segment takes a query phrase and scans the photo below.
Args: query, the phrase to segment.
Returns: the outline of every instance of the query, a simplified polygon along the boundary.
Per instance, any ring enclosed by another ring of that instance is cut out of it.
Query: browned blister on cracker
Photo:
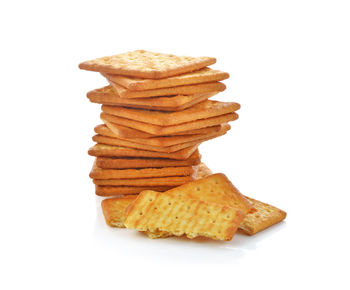
[[[193,72],[156,80],[152,79],[144,79],[132,77],[123,76],[119,75],[107,74],[106,77],[110,80],[130,90],[137,91],[165,88],[194,84],[220,81],[228,78],[230,74],[218,70],[214,70],[207,67]]]
[[[176,196],[172,195],[167,192],[161,193],[153,191],[143,191],[131,205],[127,209],[124,223],[127,228],[133,228],[143,232],[148,231],[153,232],[160,231],[179,236],[185,235],[189,238],[193,238],[201,236],[219,240],[231,240],[239,224],[245,215],[239,209],[214,203],[210,203],[199,200]]]
[[[254,199],[252,198],[246,197],[253,206],[255,210],[254,212],[250,213],[246,216],[242,222],[239,227],[243,232],[249,235],[252,235],[265,229],[285,219],[286,215],[286,212],[273,206]]]
[[[109,80],[108,80],[111,86],[121,98],[146,98],[164,96],[189,95],[216,92],[223,92],[226,88],[225,84],[218,82],[207,83],[191,85],[182,86],[166,88],[157,89],[140,91],[132,91],[125,88]]]
[[[168,77],[193,71],[203,68],[216,62],[216,59],[211,57],[199,57],[177,56],[171,54],[157,53],[141,50],[136,50],[134,51],[100,58],[83,62],[78,67],[82,69],[107,73],[130,76],[144,78],[156,79]]]

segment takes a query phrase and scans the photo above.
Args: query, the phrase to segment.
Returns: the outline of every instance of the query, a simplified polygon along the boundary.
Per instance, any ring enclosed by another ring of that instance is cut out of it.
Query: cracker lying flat
[[[101,144],[121,146],[140,149],[145,150],[160,152],[167,152],[169,153],[178,151],[191,146],[197,145],[205,141],[219,137],[224,135],[228,131],[224,129],[215,134],[210,135],[203,138],[188,142],[180,144],[169,146],[155,146],[144,144],[136,143],[129,141],[117,138],[109,137],[98,135],[93,136],[93,141]]]
[[[247,215],[240,225],[240,229],[245,233],[249,235],[252,235],[265,229],[285,219],[286,215],[286,212],[266,203],[247,197],[246,197],[250,202],[253,206],[256,211]]]
[[[216,92],[220,92],[225,91],[226,87],[223,83],[217,82],[199,84],[182,86],[167,88],[155,89],[151,90],[139,91],[132,91],[125,88],[107,79],[112,87],[118,94],[122,98],[145,98],[163,96],[188,95]]]
[[[94,60],[86,61],[80,64],[78,68],[94,71],[144,78],[158,79],[194,71],[215,63],[217,59],[209,57],[197,57],[177,56],[170,54],[157,53],[140,50],[129,52],[116,55],[99,58]]]
[[[155,186],[159,187],[160,186],[172,186],[172,187],[181,185],[194,180],[196,175],[197,174],[192,174],[194,175],[180,176],[159,177],[141,178],[136,178],[128,179],[130,178],[122,179],[93,179],[93,183],[96,185],[107,186],[132,186],[136,187]]]
[[[191,166],[196,165],[200,163],[201,157],[197,149],[190,157],[184,160],[179,160],[160,158],[132,158],[102,157],[96,157],[96,165],[101,168],[111,169],[115,168],[116,169],[141,168],[173,167],[182,166]]]
[[[214,239],[230,241],[245,215],[239,209],[214,203],[210,203],[199,200],[191,199],[172,195],[167,192],[161,193],[153,191],[144,191],[139,194],[137,198],[126,210],[126,217],[124,223],[127,228],[133,228],[139,231],[162,231],[178,236],[185,235],[189,238],[194,238],[198,236],[202,236]]]
[[[184,176],[191,175],[195,172],[193,166],[181,167],[176,167],[154,168],[127,169],[103,169],[96,166],[95,162],[89,176],[94,179],[125,179],[142,178],[157,177],[180,176]]]
[[[167,126],[180,124],[189,122],[194,121],[200,119],[205,119],[230,113],[232,113],[240,109],[240,105],[238,103],[230,102],[223,102],[207,100],[182,111],[176,112],[169,112],[155,111],[140,109],[127,108],[115,106],[111,106],[103,105],[102,110],[104,113],[146,123],[162,126]]]
[[[122,198],[116,198],[106,199],[101,202],[101,205],[105,220],[108,225],[115,227],[125,228],[124,223],[125,211],[127,207],[135,198],[134,196],[125,196]]]
[[[106,77],[110,80],[130,90],[138,91],[154,89],[165,88],[187,85],[192,84],[204,83],[220,81],[229,78],[229,74],[218,70],[214,70],[209,68],[204,68],[193,72],[156,80],[135,78],[118,75],[107,74]]]
[[[113,133],[116,137],[124,139],[136,139],[140,138],[142,139],[151,138],[166,137],[170,137],[190,135],[203,135],[212,133],[217,132],[221,129],[221,124],[212,126],[205,127],[197,129],[184,131],[180,132],[175,132],[170,135],[165,135],[161,136],[148,133],[132,128],[115,123],[113,122],[118,122],[121,118],[103,113],[101,113],[100,117],[105,124]],[[105,118],[109,118],[111,120],[115,120],[110,122]]]
[[[134,195],[138,194],[142,191],[147,190],[152,190],[156,191],[161,192],[168,190],[174,187],[175,186],[142,186],[144,187],[138,186],[105,186],[95,185],[95,191],[96,195],[105,197],[125,195]]]
[[[94,128],[95,132],[101,135],[109,137],[122,139],[130,142],[159,147],[166,147],[186,143],[193,141],[197,141],[206,138],[213,138],[217,136],[223,132],[227,132],[231,128],[230,125],[225,123],[226,124],[221,124],[218,128],[216,127],[206,128],[208,129],[206,134],[181,135],[173,136],[156,137],[148,138],[121,138],[115,134],[105,125],[99,125]],[[125,146],[128,147],[133,147],[131,146]]]
[[[180,160],[184,160],[188,158],[196,151],[198,146],[187,147],[187,148],[171,153],[159,152],[142,150],[124,147],[118,146],[106,145],[100,144],[96,144],[88,150],[88,154],[92,156],[101,157],[141,157],[162,158],[166,158]]]
[[[115,106],[122,106],[134,108],[140,108],[152,110],[169,111],[177,111],[182,110],[201,102],[217,94],[219,92],[204,93],[200,94],[184,95],[169,96],[165,97],[141,98],[120,98],[118,94],[109,86],[107,86],[102,88],[91,91],[87,93],[87,96],[91,102],[96,103]]]
[[[238,114],[234,113],[230,113],[204,119],[200,119],[189,122],[179,124],[175,125],[165,126],[156,125],[139,121],[137,121],[116,116],[105,113],[101,113],[101,118],[104,123],[114,132],[112,126],[111,128],[111,123],[116,124],[127,127],[156,136],[161,136],[172,135],[176,133],[181,133],[196,130],[223,124],[238,119]]]

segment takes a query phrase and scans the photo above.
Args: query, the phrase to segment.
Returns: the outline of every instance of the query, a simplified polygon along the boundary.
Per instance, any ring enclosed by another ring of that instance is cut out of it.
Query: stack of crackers
[[[90,175],[96,187],[96,194],[102,196],[111,196],[123,194],[137,194],[144,190],[164,191],[196,179],[201,158],[197,147],[203,142],[224,135],[230,128],[229,122],[238,119],[236,112],[240,107],[239,103],[214,101],[208,99],[227,88],[221,81],[229,77],[228,73],[211,69],[207,66],[216,63],[215,57],[185,57],[137,50],[132,52],[101,58],[81,63],[80,68],[99,72],[109,81],[109,86],[91,91],[86,95],[91,102],[102,104],[100,117],[104,124],[95,127],[96,135],[92,138],[97,144],[89,149],[89,154],[97,157]]]
[[[236,111],[240,108],[239,104],[232,102],[219,102],[208,99],[227,88],[220,81],[229,78],[228,74],[208,67],[216,62],[215,58],[207,57],[185,57],[137,50],[132,52],[100,58],[80,63],[79,68],[99,72],[109,81],[109,86],[91,91],[87,95],[91,102],[102,104],[102,111],[100,117],[104,123],[95,127],[96,135],[92,137],[96,144],[89,150],[89,154],[96,157],[90,176],[95,184],[97,196],[116,196],[102,201],[102,207],[106,222],[110,226],[132,228],[145,233],[151,238],[156,238],[185,235],[189,238],[201,237],[230,241],[237,230],[250,235],[254,234],[284,219],[287,213],[270,205],[242,195],[223,174],[212,174],[208,167],[202,163],[198,147],[203,142],[224,135],[230,128],[229,122],[238,119]]]

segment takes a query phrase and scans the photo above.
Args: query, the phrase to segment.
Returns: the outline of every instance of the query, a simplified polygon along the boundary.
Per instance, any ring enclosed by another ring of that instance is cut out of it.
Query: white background
[[[349,289],[349,251],[350,139],[349,135],[350,59],[350,10],[348,1],[280,1],[271,1],[57,1],[3,1],[0,7],[1,51],[1,97],[0,116],[1,120],[0,273],[0,289],[243,289],[318,289],[325,286],[334,289]],[[208,142],[200,147],[203,159],[213,171],[225,173],[243,193],[282,208],[288,212],[287,221],[252,237],[238,235],[230,242],[200,242],[183,239],[150,240],[133,231],[108,228],[104,223],[92,183],[88,176],[93,160],[86,152],[92,144],[93,127],[99,123],[99,106],[88,101],[85,95],[87,91],[107,84],[100,74],[78,70],[78,64],[85,60],[136,49],[140,49],[184,55],[217,57],[217,63],[213,67],[230,73],[231,77],[226,81],[227,89],[217,99],[240,102],[240,120],[232,123],[232,130],[225,136]]]

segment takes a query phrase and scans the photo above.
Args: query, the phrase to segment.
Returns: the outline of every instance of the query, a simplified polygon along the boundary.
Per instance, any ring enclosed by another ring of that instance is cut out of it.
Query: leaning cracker
[[[196,151],[198,146],[187,147],[187,148],[171,153],[159,152],[142,150],[124,147],[118,146],[106,145],[100,144],[96,144],[88,150],[88,154],[92,156],[99,157],[141,157],[162,158],[166,158],[180,160],[184,160],[188,158],[192,153]]]
[[[87,93],[87,96],[91,102],[108,105],[117,106],[122,106],[134,108],[139,108],[152,110],[169,111],[175,111],[182,110],[201,102],[206,100],[211,97],[217,94],[218,92],[203,93],[199,94],[185,95],[168,96],[164,97],[136,98],[131,99],[126,98],[122,98],[109,86],[107,86],[102,88],[91,91]]]
[[[188,95],[205,93],[216,92],[223,92],[226,88],[225,84],[218,82],[190,85],[174,87],[149,90],[141,91],[132,91],[125,88],[107,79],[112,87],[118,94],[122,98],[145,98],[163,96]]]
[[[101,168],[111,169],[115,168],[116,169],[141,168],[149,168],[166,167],[189,166],[196,165],[200,163],[201,157],[197,149],[190,157],[184,160],[179,160],[160,158],[134,158],[102,157],[96,157],[96,165]]]
[[[212,133],[217,132],[221,129],[221,125],[215,125],[201,128],[197,129],[178,132],[171,134],[171,136],[161,136],[148,133],[132,128],[115,123],[116,122],[120,121],[120,118],[110,115],[101,112],[100,118],[105,124],[113,133],[116,137],[124,139],[136,139],[140,138],[142,139],[149,138],[168,137],[194,135],[204,135]],[[106,119],[107,118],[114,121],[114,122],[111,122]]]
[[[181,185],[194,180],[195,178],[195,174],[193,175],[181,176],[159,177],[144,178],[122,179],[93,179],[94,185],[109,186],[131,186],[136,187],[155,186],[159,187],[160,186],[170,186],[172,187]]]
[[[273,206],[251,198],[246,197],[250,202],[253,206],[256,211],[248,214],[242,222],[239,227],[243,232],[249,235],[252,235],[265,229],[285,219],[286,215],[286,212]]]
[[[146,79],[136,78],[118,75],[108,74],[106,76],[108,79],[130,90],[138,91],[173,87],[201,83],[205,83],[219,81],[229,78],[229,74],[218,70],[214,70],[209,68],[204,68],[193,72],[156,80],[150,79]]]
[[[209,57],[197,57],[177,56],[170,54],[156,53],[143,50],[137,50],[135,51],[129,52],[111,56],[104,57],[84,62],[79,65],[79,68],[94,71],[130,76],[155,79],[163,78],[172,76],[197,70],[215,63],[217,59]]]
[[[185,235],[189,238],[194,238],[198,236],[202,236],[218,240],[231,240],[244,216],[244,215],[239,209],[215,203],[210,203],[199,200],[186,198],[172,195],[167,192],[161,193],[153,191],[144,191],[139,194],[137,198],[127,209],[124,223],[127,228],[132,228],[141,231],[162,231],[173,235],[180,236]]]
[[[195,172],[193,166],[183,167],[176,167],[154,168],[128,169],[103,169],[96,166],[95,162],[89,176],[93,179],[123,179],[144,178],[157,177],[180,176],[184,176],[191,175]]]
[[[219,126],[219,131],[216,127],[206,128],[208,129],[206,134],[200,134],[169,136],[158,137],[146,138],[122,138],[113,133],[106,125],[99,125],[94,128],[95,132],[101,135],[109,137],[116,138],[128,141],[134,143],[159,147],[167,147],[199,140],[206,138],[213,138],[219,135],[224,132],[227,132],[231,128],[229,124],[225,123]],[[131,147],[130,145],[125,147]]]
[[[138,186],[107,186],[95,185],[95,191],[96,195],[105,197],[110,196],[130,195],[134,195],[138,194],[142,191],[147,190],[154,190],[160,192],[162,192],[170,189],[174,187],[175,186],[142,186],[144,187]]]
[[[220,173],[207,176],[176,188],[167,191],[167,193],[172,195],[177,196],[185,197],[191,199],[198,199],[207,202],[211,203],[213,202],[233,207],[238,208],[244,213],[246,214],[252,209],[252,205],[250,203],[238,190],[230,181],[225,175]]]
[[[105,113],[112,115],[146,123],[162,126],[167,126],[180,124],[194,121],[200,119],[205,119],[230,113],[232,113],[240,109],[240,105],[238,103],[230,102],[221,102],[217,101],[207,100],[189,108],[182,111],[176,112],[170,112],[154,111],[139,109],[103,105],[101,109]]]
[[[156,125],[124,118],[112,115],[105,113],[101,113],[101,118],[104,123],[114,132],[112,129],[111,124],[116,124],[127,127],[156,136],[161,136],[174,135],[175,133],[179,134],[187,131],[187,132],[223,124],[228,122],[233,121],[238,119],[238,114],[234,113],[230,113],[209,118],[196,120],[189,122],[179,124],[175,125],[165,126]]]

